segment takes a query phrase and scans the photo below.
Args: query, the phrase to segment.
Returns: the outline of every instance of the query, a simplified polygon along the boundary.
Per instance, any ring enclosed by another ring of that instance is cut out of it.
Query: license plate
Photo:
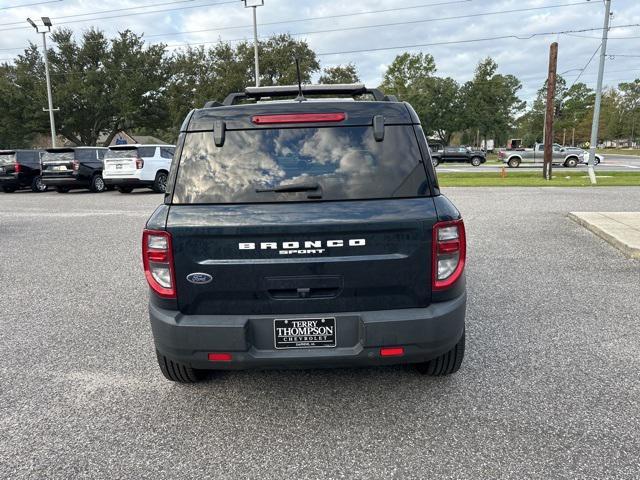
[[[122,169],[122,165],[120,164],[118,164],[114,167],[116,167],[116,169]]]
[[[53,166],[52,169],[54,171],[63,171],[67,170],[66,166],[62,165],[63,166]]]
[[[276,349],[307,348],[332,347],[336,347],[336,322],[334,317],[324,318],[277,319],[274,320],[274,341]]]

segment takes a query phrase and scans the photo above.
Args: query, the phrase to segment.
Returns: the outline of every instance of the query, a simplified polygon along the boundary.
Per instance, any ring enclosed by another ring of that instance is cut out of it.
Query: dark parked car
[[[441,163],[448,162],[465,162],[470,163],[474,166],[480,166],[481,164],[486,162],[486,153],[480,150],[474,150],[469,147],[459,146],[449,146],[432,153],[432,160],[434,167]]]
[[[63,148],[47,149],[42,158],[42,179],[45,185],[55,187],[59,193],[65,193],[73,189],[88,189],[93,192],[99,193],[106,189],[102,176],[103,168],[103,159],[107,148],[95,147],[76,147],[74,148]]]
[[[12,193],[21,188],[27,187],[36,192],[43,192],[47,190],[41,179],[41,171],[40,160],[42,152],[38,150],[0,150],[0,188],[6,193]]]
[[[456,207],[441,194],[419,118],[410,106],[362,85],[304,86],[303,95],[326,97],[301,102],[297,87],[256,87],[227,97],[223,104],[209,104],[190,113],[183,124],[164,202],[149,219],[143,234],[143,264],[150,291],[149,313],[160,369],[169,381],[196,382],[205,370],[281,367],[318,367],[412,363],[427,375],[446,375],[458,371],[464,355],[466,291],[464,273],[466,248],[464,224]],[[336,96],[372,96],[373,100],[344,101]],[[288,100],[256,102],[264,97]]]

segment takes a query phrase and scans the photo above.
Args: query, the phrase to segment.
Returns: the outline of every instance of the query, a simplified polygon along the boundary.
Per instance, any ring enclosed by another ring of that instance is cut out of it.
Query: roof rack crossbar
[[[338,94],[354,96],[367,94],[372,95],[375,101],[398,101],[392,96],[386,96],[378,88],[368,88],[363,84],[331,84],[327,85],[302,85],[302,92],[306,95],[333,95]],[[258,100],[267,97],[272,98],[279,97],[296,96],[300,93],[298,85],[282,86],[247,87],[244,92],[234,93],[229,94],[224,100],[223,105],[228,106],[235,105],[241,100],[250,98]]]

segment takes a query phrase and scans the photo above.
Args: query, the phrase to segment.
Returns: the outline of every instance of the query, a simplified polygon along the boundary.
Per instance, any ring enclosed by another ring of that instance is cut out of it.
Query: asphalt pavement
[[[611,171],[628,171],[626,172],[640,171],[640,156],[624,155],[611,155],[605,154],[605,160],[596,167],[596,173]],[[454,163],[446,162],[437,167],[438,172],[494,172],[498,171],[503,167],[502,163],[489,162],[477,167],[473,167],[470,163]],[[570,173],[583,171],[586,176],[587,172],[587,164],[581,164],[574,168],[567,168],[560,165],[553,165],[555,171]],[[516,169],[509,169],[515,171],[524,171],[541,170],[543,165],[539,164],[535,165],[523,163]]]
[[[146,310],[147,289],[140,265],[140,236],[145,220],[160,201],[159,195],[143,193],[0,194],[0,359],[0,479],[116,479],[291,478],[584,479],[638,479],[640,471],[640,265],[568,218],[568,211],[640,211],[640,188],[595,188],[452,188],[445,190],[466,217],[469,251],[468,275],[467,354],[459,374],[445,378],[427,378],[406,367],[294,371],[253,371],[221,373],[202,385],[186,386],[166,382],[157,368]]]

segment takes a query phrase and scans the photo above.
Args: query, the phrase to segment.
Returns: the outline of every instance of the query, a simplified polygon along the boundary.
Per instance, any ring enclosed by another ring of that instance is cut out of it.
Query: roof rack
[[[388,101],[393,102],[398,101],[396,97],[392,95],[385,95],[379,89],[373,88],[368,88],[363,84],[331,84],[327,85],[302,85],[302,92],[306,95],[328,95],[337,94],[353,96],[368,94],[372,95],[375,101]],[[283,97],[296,96],[300,93],[298,85],[281,86],[247,87],[244,92],[232,93],[227,96],[222,104],[215,102],[206,102],[205,108],[234,105],[245,99],[254,99]]]

